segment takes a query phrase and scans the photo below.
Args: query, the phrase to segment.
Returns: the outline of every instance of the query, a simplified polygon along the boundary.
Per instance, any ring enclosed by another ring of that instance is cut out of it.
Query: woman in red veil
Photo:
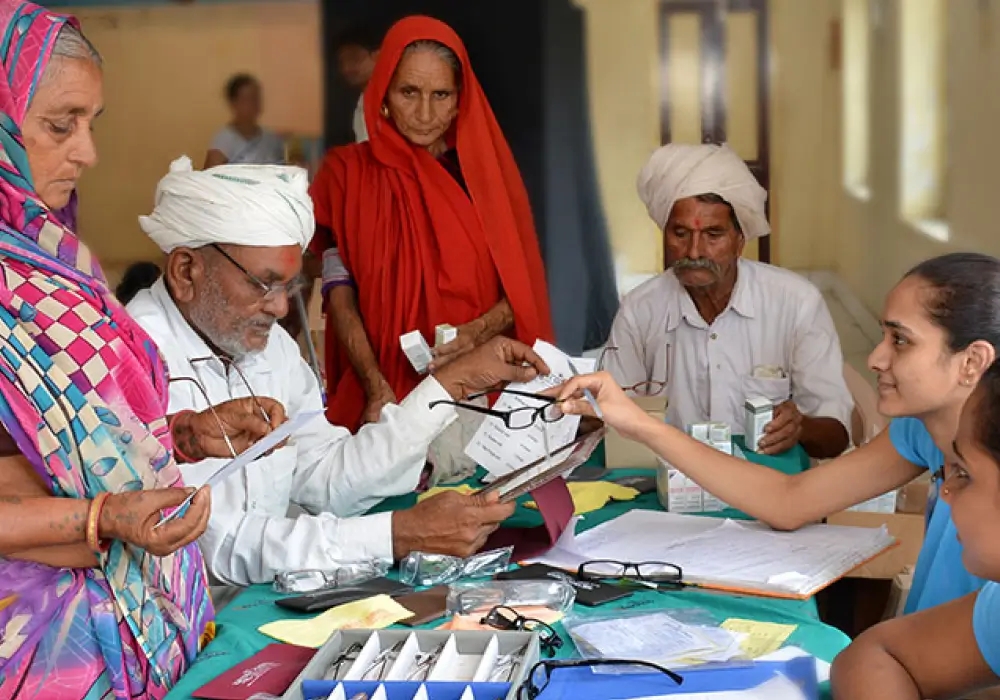
[[[403,19],[388,31],[364,99],[369,142],[334,148],[326,155],[312,187],[317,227],[311,250],[324,260],[324,297],[327,303],[326,352],[328,419],[355,431],[363,422],[377,421],[382,405],[403,399],[421,379],[401,350],[399,336],[417,329],[433,344],[436,325],[449,324],[458,328],[458,339],[434,352],[437,367],[499,334],[508,334],[530,345],[538,338],[551,340],[552,332],[545,276],[527,194],[513,156],[471,67],[465,47],[452,28],[433,18],[414,16]]]

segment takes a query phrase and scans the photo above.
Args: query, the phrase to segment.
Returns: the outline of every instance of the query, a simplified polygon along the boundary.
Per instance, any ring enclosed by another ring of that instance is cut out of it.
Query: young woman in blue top
[[[879,698],[908,699],[955,697],[983,687],[1000,684],[1000,582],[1000,464],[1000,363],[993,364],[964,408],[941,488],[942,501],[950,505],[952,517],[963,546],[962,556],[966,569],[988,580],[981,590],[928,610],[887,621],[868,630],[835,660],[832,673],[833,697],[860,700]]]
[[[581,391],[589,388],[601,406],[606,421],[627,437],[642,442],[687,476],[724,501],[775,528],[790,531],[904,485],[928,470],[938,474],[951,451],[962,407],[1000,348],[1000,260],[986,255],[960,252],[928,260],[911,270],[887,296],[882,321],[883,339],[869,356],[869,365],[878,376],[878,410],[893,419],[890,428],[862,447],[802,473],[790,475],[722,453],[653,418],[634,404],[606,372],[572,379],[559,391],[566,413],[593,414]],[[926,609],[980,589],[983,582],[965,570],[947,503],[937,502],[936,489],[929,500],[927,530],[906,611]],[[785,439],[783,430],[768,439]]]

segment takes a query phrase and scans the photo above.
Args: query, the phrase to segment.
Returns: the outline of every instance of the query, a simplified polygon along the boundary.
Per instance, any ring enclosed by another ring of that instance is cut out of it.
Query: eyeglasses
[[[608,667],[620,667],[623,672],[628,669],[646,668],[665,675],[678,686],[683,683],[683,677],[668,669],[651,662],[636,660],[602,659],[571,659],[567,660],[544,660],[537,663],[531,668],[522,684],[518,687],[517,700],[534,700],[540,696],[550,682],[553,671],[563,668],[591,668],[599,666]]]
[[[261,293],[263,301],[268,302],[276,300],[283,294],[290,298],[297,296],[302,290],[306,284],[304,279],[301,275],[297,275],[290,281],[286,283],[266,283],[248,270],[228,253],[219,245],[219,244],[213,243],[209,246],[218,252],[238,269],[258,288]]]
[[[476,412],[503,420],[508,429],[517,430],[529,428],[539,419],[544,423],[553,423],[562,419],[564,415],[555,397],[532,393],[513,390],[502,390],[490,392],[484,392],[468,396],[466,401],[473,401],[493,393],[502,393],[532,399],[543,403],[539,406],[523,406],[507,411],[499,411],[472,403],[442,400],[431,402],[428,407],[433,408],[440,405],[449,405],[462,409]]]
[[[683,586],[683,577],[681,567],[666,562],[652,561],[635,563],[612,560],[591,560],[581,564],[577,571],[577,579],[587,581],[598,581],[640,585],[655,588],[679,588]]]
[[[233,370],[241,380],[247,391],[264,420],[270,424],[270,419],[269,415],[260,402],[247,378],[234,359],[223,356],[210,355],[196,358],[190,358],[189,362],[193,367],[197,363],[206,363],[214,361],[221,363],[226,370]],[[203,391],[207,398],[207,392]]]
[[[539,620],[523,616],[514,609],[507,606],[495,606],[479,622],[503,631],[520,630],[531,632],[538,632],[541,649],[551,657],[563,645],[563,641],[553,627]]]
[[[653,380],[645,380],[629,386],[624,386],[620,388],[627,394],[632,394],[638,396],[656,396],[663,392],[667,385],[667,381]],[[617,352],[620,348],[613,346],[606,346],[601,352],[598,361],[597,368],[599,372],[605,369],[604,362],[607,352]],[[668,352],[670,346],[667,345]]]
[[[325,680],[330,681],[338,680],[340,676],[340,672],[343,665],[348,662],[354,663],[358,657],[363,648],[363,644],[355,642],[337,656],[330,666],[325,676]]]

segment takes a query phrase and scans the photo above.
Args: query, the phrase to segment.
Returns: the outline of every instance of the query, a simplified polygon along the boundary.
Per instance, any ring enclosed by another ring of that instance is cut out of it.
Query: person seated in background
[[[240,585],[271,581],[277,572],[302,569],[328,569],[341,562],[378,558],[397,559],[416,549],[465,556],[477,550],[514,507],[450,492],[428,498],[409,510],[371,515],[360,515],[383,498],[413,492],[422,476],[429,443],[456,418],[452,407],[429,408],[432,401],[453,400],[511,381],[526,381],[549,369],[528,347],[507,338],[497,338],[423,380],[402,404],[386,407],[379,422],[367,426],[356,435],[318,418],[296,431],[288,444],[213,487],[213,514],[200,543],[211,571],[225,583]],[[183,158],[158,185],[154,213],[140,218],[141,227],[167,255],[164,277],[134,299],[127,309],[160,345],[171,374],[170,410],[182,411],[240,396],[268,395],[283,403],[289,416],[322,409],[321,388],[294,341],[274,322],[285,314],[300,275],[302,252],[315,230],[304,169],[225,166],[198,172]],[[183,467],[187,483],[201,484],[222,464],[217,459]],[[288,518],[290,504],[301,506],[308,514]]]
[[[668,398],[667,421],[680,429],[697,422],[720,421],[741,432],[745,399],[762,396],[774,404],[774,416],[757,448],[764,454],[779,454],[800,443],[812,458],[833,458],[847,448],[853,401],[843,377],[843,359],[839,339],[825,302],[815,286],[794,272],[740,257],[747,241],[770,233],[765,213],[766,193],[743,162],[728,146],[670,144],[656,151],[638,176],[638,192],[650,215],[662,231],[666,271],[641,285],[623,299],[607,344],[605,367],[623,387],[647,386]]]
[[[157,264],[149,261],[142,261],[130,265],[125,271],[120,282],[115,289],[115,296],[123,305],[127,305],[135,296],[139,292],[152,286],[161,275],[161,270]]]
[[[1000,540],[996,536],[1000,526],[1000,364],[994,361],[963,408],[951,456],[946,462],[939,488],[941,497],[950,506],[952,519],[962,545],[962,560],[968,572],[988,580],[979,591],[923,611],[888,620],[864,632],[834,660],[831,678],[834,697],[853,700],[892,698],[896,700],[959,697],[977,689],[1000,684]]]
[[[204,168],[230,163],[235,164],[279,164],[285,161],[285,150],[282,138],[259,124],[262,108],[262,89],[258,80],[250,74],[236,74],[228,80],[225,87],[225,97],[232,113],[232,121],[216,133],[209,147],[204,164]]]
[[[380,50],[382,37],[370,27],[361,25],[348,28],[338,36],[336,43],[337,68],[342,78],[348,86],[361,92],[354,112],[352,126],[356,142],[360,143],[368,140],[368,132],[365,124],[364,105],[364,91],[373,74]]]
[[[422,381],[400,347],[400,336],[418,329],[432,345],[437,324],[449,324],[457,328],[457,339],[435,350],[435,369],[497,336],[509,334],[528,344],[552,337],[546,279],[527,194],[515,161],[474,74],[464,44],[449,26],[428,17],[408,17],[395,24],[385,37],[374,73],[365,93],[365,115],[370,141],[330,149],[311,187],[318,229],[311,248],[323,261],[323,287],[327,310],[326,359],[329,422],[355,430],[363,423],[378,421],[383,407],[404,398]]]

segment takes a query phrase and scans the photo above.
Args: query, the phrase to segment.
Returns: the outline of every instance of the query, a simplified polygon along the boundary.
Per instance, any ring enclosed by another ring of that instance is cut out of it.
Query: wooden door
[[[745,161],[760,183],[770,193],[769,181],[767,0],[660,0],[660,85],[661,143],[728,143]],[[747,245],[745,256],[767,262],[771,259],[770,235]]]

